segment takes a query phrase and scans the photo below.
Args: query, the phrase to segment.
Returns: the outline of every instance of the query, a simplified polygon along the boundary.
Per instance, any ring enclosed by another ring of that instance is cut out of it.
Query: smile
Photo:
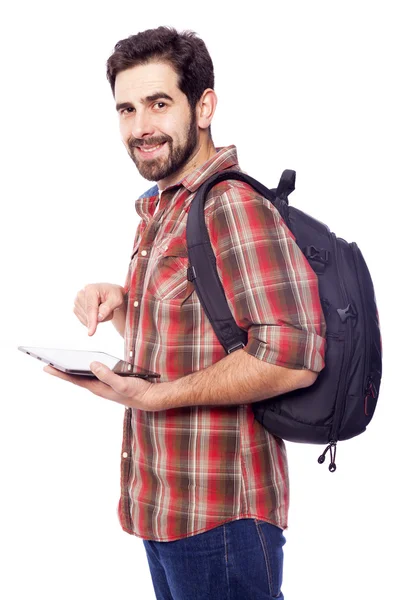
[[[151,156],[153,156],[158,153],[159,150],[164,146],[166,142],[153,146],[145,146],[137,147],[137,149],[141,154],[145,154],[150,157]]]

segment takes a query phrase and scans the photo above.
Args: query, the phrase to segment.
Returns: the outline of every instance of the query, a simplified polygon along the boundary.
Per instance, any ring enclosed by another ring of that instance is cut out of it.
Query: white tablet
[[[55,368],[69,374],[96,377],[90,369],[90,364],[94,361],[102,362],[117,374],[123,376],[131,376],[140,377],[146,379],[159,378],[160,374],[152,372],[122,360],[103,352],[63,349],[59,349],[19,346],[18,349],[27,354],[50,365]]]

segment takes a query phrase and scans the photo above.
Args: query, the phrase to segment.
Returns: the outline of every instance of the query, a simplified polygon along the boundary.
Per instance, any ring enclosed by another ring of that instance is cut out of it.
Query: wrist
[[[160,383],[152,383],[149,388],[148,392],[146,394],[146,406],[144,410],[155,412],[157,412],[166,410],[177,407],[173,405],[174,393],[173,395],[174,382],[164,382]]]

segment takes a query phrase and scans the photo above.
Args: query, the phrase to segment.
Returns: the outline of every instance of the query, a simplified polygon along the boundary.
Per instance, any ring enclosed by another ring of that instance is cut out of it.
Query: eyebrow
[[[148,96],[143,99],[140,100],[141,103],[150,103],[156,101],[156,100],[165,99],[169,100],[173,102],[173,98],[164,92],[157,92],[153,94]],[[126,108],[133,108],[133,104],[130,102],[124,102],[122,103],[118,103],[116,106],[116,110],[119,111]]]

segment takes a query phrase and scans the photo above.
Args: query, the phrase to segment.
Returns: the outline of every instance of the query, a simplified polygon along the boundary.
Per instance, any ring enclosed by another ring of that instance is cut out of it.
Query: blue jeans
[[[146,552],[157,600],[271,600],[275,599],[284,600],[281,590],[283,563],[283,547],[285,540],[282,530],[268,523],[249,518],[230,522],[200,534],[170,542],[144,541]]]

